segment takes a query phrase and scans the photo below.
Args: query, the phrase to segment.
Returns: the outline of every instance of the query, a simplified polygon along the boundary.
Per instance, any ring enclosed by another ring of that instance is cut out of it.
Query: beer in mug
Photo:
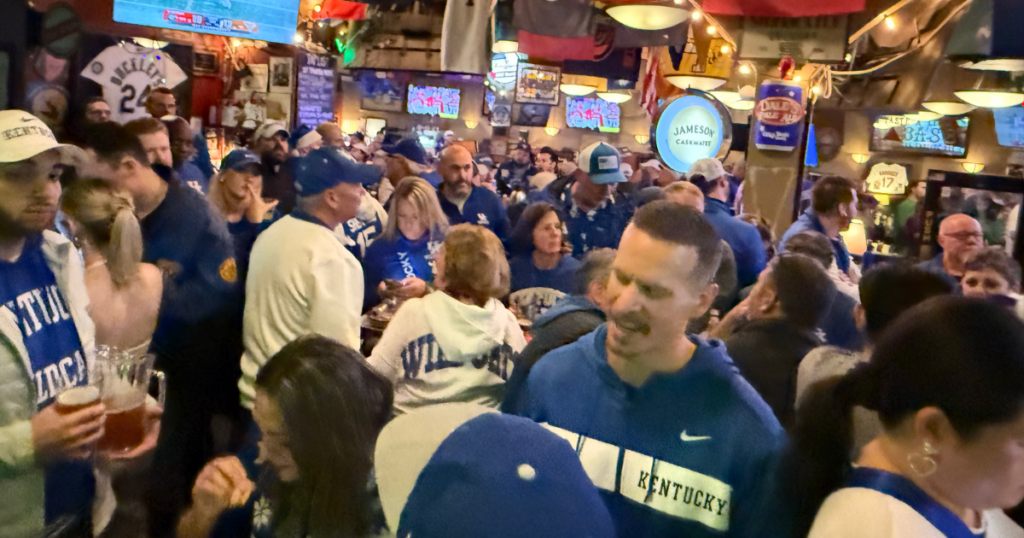
[[[100,391],[99,387],[92,385],[73,387],[59,394],[56,399],[56,409],[59,414],[63,415],[67,415],[86,408],[99,402],[100,398]]]

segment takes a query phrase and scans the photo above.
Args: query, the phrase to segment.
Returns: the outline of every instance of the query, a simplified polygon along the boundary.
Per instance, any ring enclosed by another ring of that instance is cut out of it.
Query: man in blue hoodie
[[[719,240],[712,227],[695,209],[660,200],[641,207],[623,235],[608,284],[608,323],[582,338],[545,356],[532,368],[519,408],[520,414],[551,426],[575,447],[586,470],[607,503],[621,538],[783,536],[788,525],[770,510],[772,476],[785,433],[767,405],[738,373],[721,342],[685,335],[686,321],[704,314],[718,293],[713,277],[720,260]]]
[[[800,232],[812,231],[824,234],[831,242],[837,266],[842,273],[850,274],[851,257],[840,233],[849,229],[852,221],[857,215],[857,205],[858,199],[856,185],[849,179],[837,176],[825,176],[815,183],[811,193],[812,205],[790,227],[785,233],[779,243],[780,251],[784,252],[788,240]]]
[[[705,197],[704,215],[721,238],[728,243],[734,254],[737,271],[738,289],[743,289],[756,283],[761,272],[765,269],[767,262],[766,250],[756,227],[735,217],[732,207],[728,202],[730,194],[730,183],[722,165],[718,160],[709,158],[696,161],[692,166],[688,175],[689,180],[701,189]]]

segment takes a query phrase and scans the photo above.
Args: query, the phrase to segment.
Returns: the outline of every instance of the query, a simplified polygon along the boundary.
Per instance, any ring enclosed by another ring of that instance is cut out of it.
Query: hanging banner
[[[693,163],[702,158],[723,158],[727,155],[732,143],[732,125],[730,113],[717,99],[703,92],[693,91],[675,98],[663,105],[655,117],[651,130],[651,139],[653,148],[663,162],[673,170],[683,173],[688,172]]]
[[[755,119],[755,145],[759,150],[792,151],[799,145],[803,118],[807,114],[803,105],[802,87],[796,84],[779,81],[762,83],[759,91],[758,102],[753,111]]]
[[[688,40],[684,47],[669,46],[663,48],[659,59],[661,71],[665,77],[680,76],[705,77],[721,80],[720,84],[724,84],[730,77],[733,64],[733,50],[726,40],[719,38],[713,38],[699,32],[695,36],[691,28]]]
[[[866,180],[867,191],[873,193],[882,194],[899,195],[903,194],[909,184],[907,171],[904,166],[897,164],[890,164],[880,163],[873,166]]]

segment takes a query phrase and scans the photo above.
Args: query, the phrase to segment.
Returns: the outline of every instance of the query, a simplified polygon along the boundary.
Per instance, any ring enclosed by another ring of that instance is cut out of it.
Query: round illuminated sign
[[[687,94],[676,98],[663,105],[653,121],[651,132],[652,144],[660,159],[673,170],[684,173],[688,172],[693,163],[700,159],[724,157],[728,153],[732,140],[732,128],[730,114],[719,101],[709,94],[692,90]]]

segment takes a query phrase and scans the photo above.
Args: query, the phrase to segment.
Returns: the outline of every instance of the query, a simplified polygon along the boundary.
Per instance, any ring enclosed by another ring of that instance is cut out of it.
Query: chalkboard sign
[[[333,58],[319,56],[300,52],[300,61],[297,90],[297,122],[314,128],[321,123],[333,121],[334,116],[335,74]]]

